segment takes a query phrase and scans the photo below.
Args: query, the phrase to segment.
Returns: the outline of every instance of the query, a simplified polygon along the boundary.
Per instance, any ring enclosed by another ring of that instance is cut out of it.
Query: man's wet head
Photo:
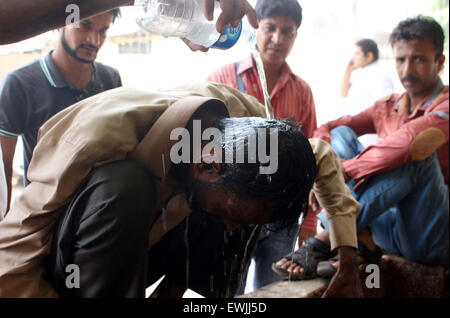
[[[316,175],[316,165],[315,158],[308,140],[297,125],[288,121],[269,120],[260,118],[223,118],[215,121],[210,127],[216,128],[222,132],[221,146],[223,153],[232,148],[235,159],[240,149],[245,150],[244,163],[222,161],[209,163],[178,164],[172,166],[171,173],[184,187],[192,209],[204,211],[221,217],[227,229],[233,229],[240,225],[253,225],[277,222],[282,227],[297,221],[300,213],[306,209],[308,196]],[[266,164],[261,163],[258,156],[249,161],[252,145],[251,140],[255,141],[257,154],[261,145],[261,131],[265,131],[265,149],[270,151],[270,135],[276,131],[278,145],[277,149],[278,169],[272,174],[261,174],[261,166]],[[242,137],[232,138],[227,137],[228,131],[243,131]],[[237,146],[242,142],[244,147]]]

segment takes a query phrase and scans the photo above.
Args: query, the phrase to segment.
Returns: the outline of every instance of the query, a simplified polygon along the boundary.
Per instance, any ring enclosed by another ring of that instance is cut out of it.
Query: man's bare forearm
[[[333,277],[327,289],[321,297],[330,298],[359,298],[363,297],[363,293],[359,276],[358,265],[357,267],[356,249],[348,246],[342,246],[338,248],[339,260],[339,267],[337,273]]]
[[[44,32],[64,26],[67,17],[70,13],[66,12],[66,9],[69,4],[74,4],[79,6],[81,19],[106,11],[116,7],[134,4],[134,0],[42,0],[38,1],[28,0],[0,0],[0,45],[14,43],[26,39]]]
[[[344,75],[341,85],[341,97],[344,98],[348,97],[348,93],[350,88],[350,84],[351,72],[347,71],[346,72]]]
[[[0,136],[0,144],[2,151],[2,156],[5,175],[7,186],[7,196],[8,194],[7,203],[7,212],[9,209],[11,201],[12,187],[13,163],[15,151],[17,140],[16,138],[11,138],[3,136]]]

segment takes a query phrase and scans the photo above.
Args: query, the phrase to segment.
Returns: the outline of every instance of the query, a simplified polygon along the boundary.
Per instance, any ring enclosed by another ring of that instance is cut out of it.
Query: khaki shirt
[[[40,130],[38,144],[34,151],[28,174],[30,183],[16,200],[4,220],[0,222],[0,297],[57,297],[56,292],[43,277],[44,271],[41,265],[43,257],[50,252],[52,237],[52,227],[71,199],[76,189],[93,168],[109,162],[131,158],[151,170],[155,176],[158,199],[155,209],[166,207],[166,220],[163,228],[161,218],[154,223],[150,232],[150,247],[161,239],[163,235],[191,213],[175,182],[165,175],[170,167],[170,150],[175,141],[169,140],[170,132],[175,128],[184,127],[195,111],[204,106],[214,114],[235,117],[265,117],[264,107],[255,99],[225,85],[206,83],[157,92],[151,92],[128,88],[113,89],[79,102],[55,115]],[[330,221],[332,248],[345,245],[356,247],[356,235],[355,216],[359,210],[359,206],[345,185],[340,170],[340,162],[327,143],[319,140],[310,140],[320,168],[315,188],[318,200],[326,210]]]

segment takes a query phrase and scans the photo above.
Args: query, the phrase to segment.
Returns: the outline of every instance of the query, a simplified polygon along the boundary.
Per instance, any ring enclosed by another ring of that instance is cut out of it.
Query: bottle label
[[[242,30],[242,22],[240,22],[240,24],[236,27],[230,27],[226,28],[225,32],[221,34],[219,38],[211,47],[212,48],[225,49],[223,50],[228,49],[235,45],[239,38],[241,34]]]

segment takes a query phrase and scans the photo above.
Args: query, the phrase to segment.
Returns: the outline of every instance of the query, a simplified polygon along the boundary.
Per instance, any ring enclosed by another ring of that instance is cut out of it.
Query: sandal
[[[278,266],[274,262],[272,265],[272,270],[279,275],[294,280],[299,280],[310,279],[316,277],[316,269],[319,259],[327,259],[332,256],[330,249],[330,247],[321,241],[315,238],[309,238],[301,247],[294,252],[287,255],[284,258],[293,262],[299,265],[304,269],[303,273],[292,273],[285,269]]]
[[[379,262],[383,253],[381,249],[377,246],[375,250],[372,251],[368,249],[366,245],[359,241],[358,242],[358,247],[357,254],[365,259],[364,263],[371,264],[379,264]],[[330,261],[335,261],[333,262],[339,261],[338,255],[332,258],[327,261],[320,262],[317,266],[317,275],[324,278],[330,278],[337,272],[337,268],[330,263]]]
[[[339,257],[337,254],[336,256],[326,261],[319,262],[317,266],[317,275],[323,278],[331,278],[337,272],[337,268],[330,263],[330,260],[334,262],[339,261]]]

